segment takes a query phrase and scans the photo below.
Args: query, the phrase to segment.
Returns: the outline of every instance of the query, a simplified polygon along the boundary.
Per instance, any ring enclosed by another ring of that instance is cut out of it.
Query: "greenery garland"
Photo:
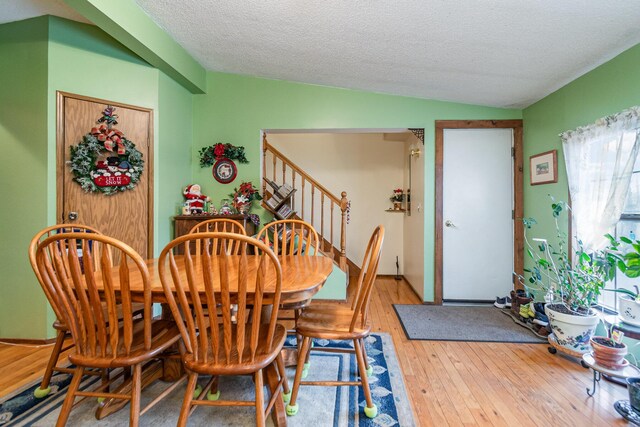
[[[122,138],[122,142],[125,148],[127,155],[118,156],[123,160],[127,160],[131,166],[127,172],[130,176],[130,181],[128,185],[114,186],[97,186],[93,179],[98,175],[96,163],[101,154],[107,151],[102,143],[94,136],[89,133],[83,136],[83,141],[76,146],[71,146],[71,159],[69,162],[71,170],[74,175],[74,179],[82,188],[86,192],[94,192],[98,191],[108,195],[117,194],[115,193],[134,189],[140,178],[144,169],[144,162],[142,158],[142,153],[135,148],[135,144],[126,138]]]
[[[202,148],[199,153],[200,159],[200,166],[205,167],[212,166],[218,160],[222,158],[226,158],[230,160],[236,160],[240,163],[248,163],[243,146],[236,146],[229,144],[218,143],[214,145]]]

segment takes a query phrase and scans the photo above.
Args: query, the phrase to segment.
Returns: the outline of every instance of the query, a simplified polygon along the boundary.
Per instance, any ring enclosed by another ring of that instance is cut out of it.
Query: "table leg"
[[[587,388],[586,390],[589,397],[593,396],[595,394],[597,387],[598,383],[601,379],[601,373],[595,370],[593,370],[593,384],[592,389]]]
[[[285,410],[285,405],[282,396],[280,387],[278,387],[279,380],[279,376],[275,368],[274,364],[270,364],[264,371],[269,389],[272,395],[277,394],[274,406],[272,410],[272,418],[274,425],[279,427],[287,425],[287,418]]]

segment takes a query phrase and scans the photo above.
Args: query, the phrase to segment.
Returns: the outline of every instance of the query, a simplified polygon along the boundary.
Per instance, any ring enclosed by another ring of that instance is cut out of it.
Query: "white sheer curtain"
[[[612,233],[622,213],[628,191],[634,164],[640,148],[640,107],[633,107],[620,113],[600,119],[596,123],[560,134],[562,140],[572,206],[574,233],[583,244],[587,252],[603,249],[608,244],[604,234]]]

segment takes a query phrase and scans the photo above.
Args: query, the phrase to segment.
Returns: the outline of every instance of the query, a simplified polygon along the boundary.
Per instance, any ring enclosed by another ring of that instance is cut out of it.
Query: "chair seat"
[[[144,309],[144,303],[132,303],[132,312],[134,317],[139,314],[143,313]],[[69,329],[67,325],[63,322],[57,319],[53,324],[53,328],[57,330],[67,332]],[[117,315],[119,320],[123,319],[122,307],[119,303],[117,306]],[[105,302],[102,302],[103,315],[106,320],[108,317],[108,309]]]
[[[344,340],[358,339],[369,335],[371,329],[368,324],[364,328],[356,326],[353,331],[349,331],[354,312],[348,307],[344,306],[322,305],[312,305],[304,310],[298,319],[296,330],[300,335],[317,338]]]
[[[130,351],[128,355],[122,355],[118,357],[109,358],[108,354],[112,354],[110,347],[107,354],[103,357],[98,348],[95,354],[99,355],[98,357],[76,353],[69,355],[69,360],[75,365],[102,368],[124,367],[133,365],[155,357],[174,344],[180,339],[180,335],[177,325],[171,320],[158,320],[152,321],[151,330],[151,346],[147,351],[144,347],[144,324],[143,319],[135,319],[133,326],[133,339]],[[119,345],[122,351],[124,343],[120,340]],[[121,327],[120,337],[123,337],[123,328]]]
[[[286,338],[286,330],[284,326],[280,324],[275,325],[274,338],[271,347],[268,347],[266,340],[269,324],[263,324],[259,333],[258,346],[254,360],[250,362],[250,350],[249,346],[251,334],[250,325],[247,325],[247,330],[245,330],[245,346],[243,352],[242,362],[239,362],[237,348],[234,347],[230,356],[230,360],[226,360],[225,347],[222,342],[223,336],[222,326],[219,327],[218,363],[214,362],[213,354],[209,345],[208,350],[207,361],[196,360],[194,354],[185,354],[184,359],[185,369],[201,374],[216,375],[239,375],[250,374],[266,367],[273,362],[276,357],[281,350]],[[235,342],[237,331],[235,324],[232,330],[232,340]],[[209,337],[213,336],[209,333]]]

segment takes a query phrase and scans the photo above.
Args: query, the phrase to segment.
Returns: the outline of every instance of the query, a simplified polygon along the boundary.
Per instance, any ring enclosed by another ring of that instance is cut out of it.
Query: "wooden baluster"
[[[346,270],[346,237],[347,215],[347,205],[348,207],[347,193],[343,191],[341,194],[341,200],[340,207],[342,212],[341,215],[342,220],[341,223],[341,234],[340,251],[340,255],[339,264],[341,269]]]
[[[263,133],[263,159],[262,157],[263,165],[263,178],[266,178],[267,174],[266,167],[266,159],[268,143],[267,141],[267,137],[266,133]],[[262,178],[262,196],[265,197],[266,191],[266,180]]]
[[[282,162],[282,184],[284,185],[286,182],[286,164],[283,160]]]
[[[314,196],[315,190],[315,186],[313,183],[311,186],[311,214],[310,221],[307,221],[313,226],[314,224],[314,200],[315,202]]]
[[[275,153],[272,153],[273,158],[272,162],[272,166],[273,172],[272,170],[273,178],[273,182],[277,181],[276,180],[276,157]]]
[[[321,247],[323,251],[324,249],[324,219],[324,203],[325,193],[321,191],[321,204],[320,208],[321,214],[321,223],[320,238],[319,247]]]
[[[296,189],[296,170],[292,168],[292,188]],[[295,210],[295,193],[294,193],[291,198],[291,206],[292,210]]]
[[[304,176],[301,176],[302,182],[302,192],[301,213],[301,219],[304,220],[305,199],[305,180]]]
[[[329,250],[331,251],[331,256],[333,260],[334,257],[333,249],[334,223],[334,208],[335,204],[332,200],[330,206],[330,237],[329,242],[330,246]]]

